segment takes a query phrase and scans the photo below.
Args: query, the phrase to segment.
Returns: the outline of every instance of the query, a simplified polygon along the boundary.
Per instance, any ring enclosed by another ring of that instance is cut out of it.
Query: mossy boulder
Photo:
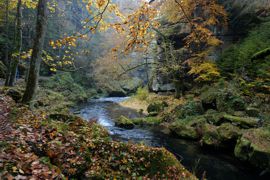
[[[132,122],[137,125],[157,125],[161,123],[162,122],[161,118],[155,117],[146,117],[142,118],[138,118],[132,119]]]
[[[135,125],[134,124],[132,120],[124,116],[121,116],[116,120],[115,125],[115,126],[126,129],[133,129]]]
[[[200,116],[192,116],[185,119],[182,119],[178,120],[170,125],[169,128],[172,133],[177,136],[181,138],[191,139],[196,140],[200,138],[201,134],[202,126],[206,123],[206,119],[204,117]]]
[[[218,126],[225,122],[224,117],[225,113],[223,112],[221,112],[221,113],[214,110],[208,110],[204,115],[204,116],[209,124],[217,125]]]
[[[168,107],[168,104],[166,102],[162,101],[163,102],[155,102],[150,104],[147,108],[147,112],[152,115],[155,114],[157,114],[161,112],[167,107]]]
[[[225,123],[223,124],[217,128],[218,133],[220,138],[223,142],[234,140],[237,140],[238,137],[241,136],[242,132],[242,130],[236,126],[235,126],[230,123]]]
[[[212,109],[216,110],[220,112],[228,112],[230,113],[236,111],[240,111],[245,110],[246,106],[245,100],[241,93],[237,88],[230,84],[227,84],[222,86],[220,85],[216,85],[212,87],[204,87],[203,90],[202,94],[200,96],[202,102],[202,106],[205,111]]]
[[[234,116],[226,114],[225,114],[223,118],[224,118],[225,121],[230,122],[237,125],[238,126],[242,128],[248,129],[249,128],[257,127],[259,123],[259,119],[258,118],[248,117],[242,117]]]
[[[217,129],[217,127],[213,125],[209,124],[204,124],[203,129],[203,136],[201,140],[202,144],[208,146],[219,146],[221,142]]]
[[[179,106],[175,108],[174,112],[177,118],[182,119],[186,118],[190,116],[202,115],[204,112],[200,101],[195,101],[191,100],[193,101],[188,101],[186,104]]]
[[[264,169],[269,169],[270,167],[270,129],[268,128],[260,128],[256,129],[252,129],[245,131],[245,132],[240,139],[239,138],[235,147],[234,152],[235,156],[242,160],[250,162],[253,165],[259,168]]]
[[[23,95],[21,91],[17,89],[13,88],[9,89],[8,89],[6,93],[6,94],[12,98],[15,102],[19,102],[21,100]]]
[[[252,107],[247,107],[245,112],[250,116],[253,117],[258,117],[260,114],[260,110],[258,108]]]
[[[203,128],[203,136],[201,140],[202,144],[207,146],[211,146],[225,148],[234,147],[235,144],[237,139],[241,134],[241,130],[236,126],[233,125],[229,123],[225,123],[220,126],[216,126],[209,124],[205,124]]]
[[[66,73],[59,73],[47,79],[42,80],[40,83],[41,87],[60,93],[66,98],[66,100],[70,101],[74,103],[83,102],[87,100],[87,95],[83,87],[77,83],[75,81],[70,73],[64,72]]]

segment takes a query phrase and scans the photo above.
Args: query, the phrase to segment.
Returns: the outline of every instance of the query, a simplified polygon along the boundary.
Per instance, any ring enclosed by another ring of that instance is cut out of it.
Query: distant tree
[[[167,50],[164,52],[168,54],[169,60],[165,61],[169,64],[162,67],[166,71],[170,72],[174,75],[173,81],[176,87],[176,96],[178,97],[182,94],[184,81],[185,81],[185,74],[194,75],[196,81],[202,82],[205,81],[211,81],[219,77],[219,73],[216,65],[208,58],[216,47],[222,44],[222,41],[217,36],[218,32],[227,25],[227,14],[223,6],[217,3],[216,0],[195,0],[197,1],[189,0],[165,0],[161,7],[161,13],[170,23],[182,23],[189,27],[190,31],[184,39],[185,43],[184,50],[185,48],[184,55],[173,54],[173,47],[170,41],[166,40],[164,46]],[[174,59],[172,64],[170,59]]]

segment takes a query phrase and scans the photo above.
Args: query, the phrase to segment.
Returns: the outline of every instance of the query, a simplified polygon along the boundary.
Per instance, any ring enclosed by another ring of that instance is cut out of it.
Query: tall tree
[[[9,34],[9,0],[6,0],[5,2],[6,6],[5,13],[5,31],[6,29],[5,35],[6,39],[5,50],[5,57],[4,61],[5,65],[8,65],[9,51],[9,44],[8,40]]]
[[[10,75],[6,78],[8,78],[8,86],[14,86],[14,85],[16,78],[17,71],[18,65],[20,61],[22,48],[22,0],[18,0],[17,7],[16,24],[16,33],[15,37],[16,49],[16,57],[13,58],[11,63],[10,70]]]
[[[23,103],[28,103],[32,101],[35,95],[37,87],[38,87],[38,82],[40,67],[41,61],[41,57],[44,41],[45,34],[47,25],[47,0],[40,0],[38,1],[37,12],[36,33],[36,35],[34,41],[33,52],[31,56],[31,60],[29,70],[28,76],[26,89],[22,100]]]

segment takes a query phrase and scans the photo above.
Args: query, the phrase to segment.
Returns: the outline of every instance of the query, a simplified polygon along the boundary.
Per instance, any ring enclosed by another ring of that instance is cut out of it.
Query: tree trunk
[[[9,0],[6,0],[5,3],[6,3],[5,22],[6,30],[5,35],[6,39],[5,50],[5,56],[4,63],[8,68],[9,60],[8,62],[9,56],[9,40],[8,42],[9,36]]]
[[[18,66],[18,65],[20,61],[22,46],[22,12],[22,0],[18,0],[17,9],[17,22],[16,37],[15,39],[16,43],[16,47],[17,57],[13,59],[10,68],[10,75],[8,85],[10,86],[14,86],[14,82],[15,83]]]
[[[9,44],[8,40],[9,34],[9,0],[6,0],[6,14],[5,18],[6,24],[6,37],[5,52],[5,58],[4,62],[7,67],[7,71],[6,75],[5,86],[8,86],[9,85],[10,73],[10,68],[11,62],[9,60]]]
[[[37,13],[36,34],[34,41],[33,51],[30,64],[29,71],[26,88],[22,101],[24,103],[28,103],[32,101],[35,96],[36,91],[38,86],[38,82],[40,69],[41,59],[41,55],[43,47],[47,20],[46,12],[47,6],[47,0],[39,0],[38,2]]]

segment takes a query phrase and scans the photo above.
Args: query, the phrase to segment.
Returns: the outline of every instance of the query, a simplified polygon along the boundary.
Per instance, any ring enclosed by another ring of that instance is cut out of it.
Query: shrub
[[[137,89],[135,96],[136,98],[143,101],[144,100],[146,100],[149,94],[148,90],[146,89],[148,88],[146,88],[141,87]]]
[[[251,83],[249,85],[257,88],[260,87],[264,90],[270,90],[270,83],[269,85],[270,73],[269,71],[270,67],[270,56],[266,56],[260,59],[255,60],[254,57],[258,56],[258,52],[262,52],[266,50],[270,47],[270,22],[266,22],[257,27],[251,31],[247,37],[240,42],[225,50],[221,57],[218,61],[218,65],[222,71],[223,74],[227,76],[236,75],[240,76]]]

